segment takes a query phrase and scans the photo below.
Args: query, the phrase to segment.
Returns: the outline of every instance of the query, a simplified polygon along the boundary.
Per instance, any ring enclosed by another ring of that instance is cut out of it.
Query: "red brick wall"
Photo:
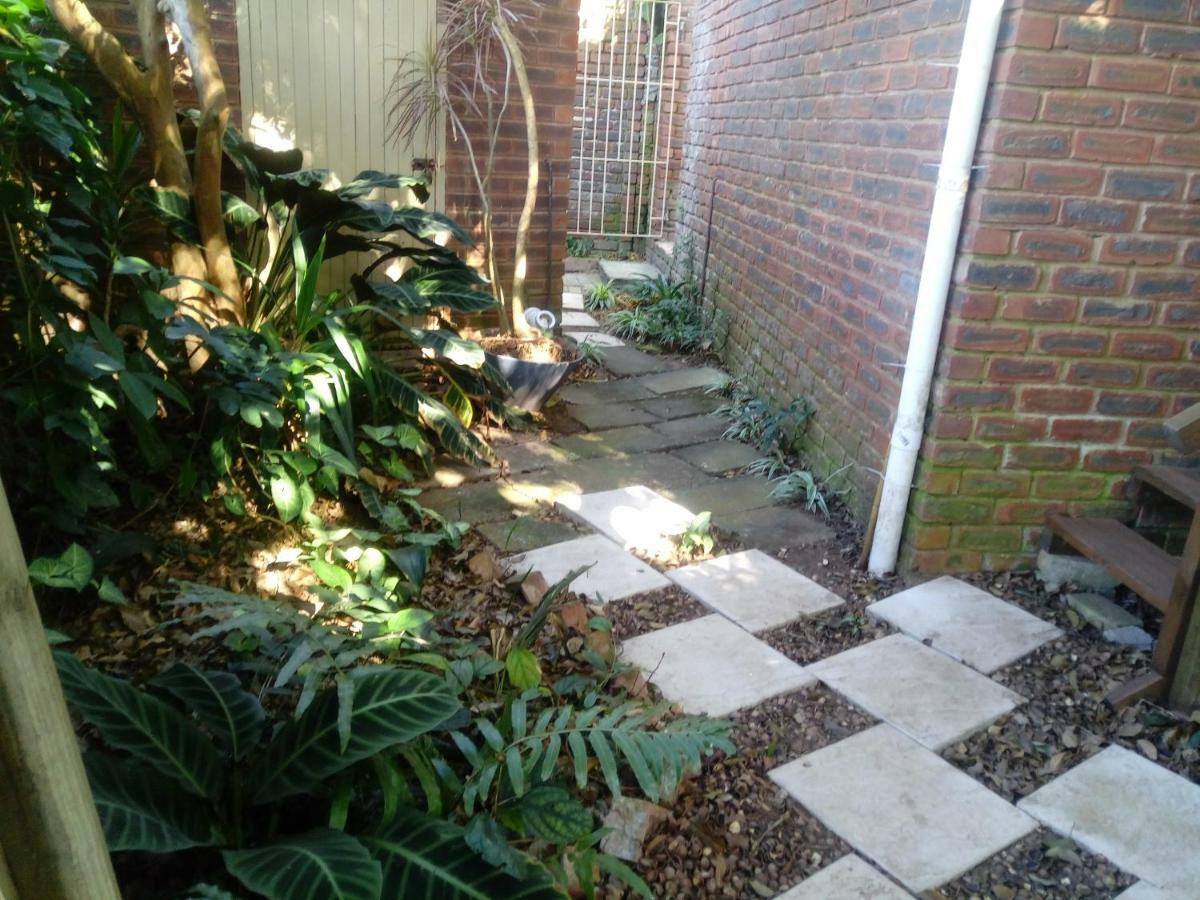
[[[527,304],[559,310],[561,303],[563,264],[566,252],[572,128],[578,22],[578,0],[554,4],[510,3],[523,17],[514,30],[522,45],[535,99],[541,162],[539,197],[531,232],[527,266]],[[527,181],[526,129],[515,80],[498,147],[492,203],[494,228],[497,236],[497,253],[506,294],[510,291],[516,227],[524,200]],[[445,178],[447,213],[481,237],[478,194],[465,151],[460,142],[449,141]],[[467,127],[473,130],[477,154],[486,144],[486,121],[464,108],[460,113]],[[551,216],[548,200],[549,174],[545,162],[553,162],[554,208]],[[481,265],[484,258],[480,247],[471,260]],[[547,242],[552,270],[547,281]]]
[[[996,568],[1022,563],[1035,550],[1047,510],[1102,514],[1120,506],[1130,467],[1162,456],[1161,420],[1200,398],[1200,95],[1200,3],[1176,0],[1027,0],[1006,21],[977,162],[983,167],[971,196],[929,429],[909,524],[909,559],[922,570]]]
[[[712,188],[716,191],[713,240],[708,257],[708,293],[729,316],[729,338],[724,353],[733,371],[782,404],[805,395],[818,409],[809,431],[811,459],[824,475],[843,467],[856,490],[851,499],[860,510],[869,504],[888,441],[919,274],[935,171],[951,95],[952,67],[961,42],[962,0],[840,0],[801,4],[785,0],[713,0],[695,16],[682,182],[682,221],[677,233],[676,255],[691,253],[700,271]]]

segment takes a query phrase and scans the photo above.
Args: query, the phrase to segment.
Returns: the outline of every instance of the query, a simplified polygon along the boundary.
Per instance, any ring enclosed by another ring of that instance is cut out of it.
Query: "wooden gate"
[[[328,169],[336,180],[344,183],[366,168],[411,175],[416,160],[434,160],[439,172],[444,155],[442,134],[426,134],[403,146],[389,140],[388,91],[400,60],[409,53],[426,51],[436,32],[436,0],[237,0],[237,18],[243,128],[250,140],[276,149],[302,148],[306,166]],[[352,260],[333,260],[326,273],[330,286],[344,286]],[[443,209],[444,180],[435,177],[430,206]]]

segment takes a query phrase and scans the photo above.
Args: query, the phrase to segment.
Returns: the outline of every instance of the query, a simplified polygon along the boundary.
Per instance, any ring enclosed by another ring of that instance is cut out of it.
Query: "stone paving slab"
[[[611,282],[621,282],[654,280],[662,276],[659,271],[654,265],[646,262],[633,260],[609,260],[605,259],[600,261],[600,270],[605,279]]]
[[[577,382],[569,385],[561,390],[560,395],[564,402],[576,404],[587,404],[617,402],[629,402],[653,398],[653,392],[634,379],[626,379],[603,382]]]
[[[562,325],[564,329],[585,330],[599,330],[600,326],[598,321],[586,312],[574,310],[564,310],[562,317]]]
[[[562,522],[522,515],[509,520],[484,523],[478,526],[478,530],[503,553],[518,553],[569,540],[579,536],[579,531]]]
[[[1013,663],[1043,644],[1062,635],[1059,629],[1016,606],[951,576],[944,576],[893,595],[868,607],[868,614],[886,621],[913,637],[986,674]]]
[[[570,416],[592,431],[632,425],[641,425],[659,422],[658,418],[639,406],[632,404],[613,403],[615,404],[597,404],[575,405],[570,408]]]
[[[604,456],[620,456],[667,450],[678,446],[677,442],[643,425],[630,425],[621,427],[566,436],[556,439],[555,445],[582,459]]]
[[[493,446],[497,457],[507,463],[509,473],[521,473],[540,470],[552,465],[567,463],[578,459],[575,455],[554,445],[538,440],[513,444],[498,444]]]
[[[616,351],[605,353],[604,368],[617,377],[635,376],[660,372],[687,367],[685,363],[675,358],[646,352],[632,347],[626,347]]]
[[[603,348],[622,348],[626,345],[622,340],[612,335],[599,331],[589,331],[574,329],[565,329],[563,335],[572,339],[579,345],[588,344]]]
[[[672,703],[678,703],[685,713],[724,716],[740,709],[756,705],[772,697],[810,686],[816,681],[801,667],[720,615],[710,615],[638,636],[622,643],[622,658],[650,673],[650,679]]]
[[[746,475],[731,478],[713,479],[702,487],[667,492],[672,499],[689,509],[697,512],[708,511],[718,517],[771,506],[775,501],[770,495],[773,486],[768,480],[759,476]]]
[[[776,898],[776,900],[912,900],[912,896],[893,883],[856,855],[850,854],[836,861]]]
[[[1122,869],[1156,885],[1190,885],[1195,890],[1200,880],[1200,786],[1123,747],[1110,746],[1020,801],[1019,807],[1058,833],[1063,834],[1089,850],[1107,858]]]
[[[568,496],[559,499],[557,503],[559,509],[611,539],[625,549],[637,549],[650,554],[669,556],[673,550],[672,536],[682,532],[695,516],[690,511],[647,487],[637,485],[614,490]]]
[[[725,516],[717,523],[721,528],[734,532],[745,546],[759,549],[771,555],[776,555],[781,551],[803,547],[833,539],[836,534],[816,516],[793,507],[773,506]]]
[[[759,632],[780,626],[804,616],[812,615],[842,605],[842,599],[789,567],[760,551],[754,549],[719,557],[668,572],[668,577],[702,603],[751,632]]]
[[[511,486],[523,499],[523,503],[552,503],[565,495],[611,490],[631,484],[641,484],[658,491],[694,488],[715,481],[712,477],[674,457],[661,453],[655,453],[624,457],[600,457],[552,467],[512,478]]]
[[[637,382],[655,395],[663,395],[725,385],[731,378],[722,370],[712,367],[681,369],[637,378]]]
[[[660,418],[668,420],[710,414],[727,402],[722,398],[702,393],[674,394],[653,400],[642,401],[639,405]]]
[[[563,282],[564,288],[571,288],[582,290],[586,289],[590,285],[602,283],[605,279],[600,273],[590,271],[588,272],[576,272],[566,273],[563,278]]]
[[[875,717],[888,723],[931,750],[939,751],[981,729],[1024,702],[1024,698],[988,678],[905,635],[894,634],[851,649],[809,665],[808,670],[827,685]]]
[[[570,310],[579,311],[585,310],[582,292],[568,291],[564,291],[562,296],[561,307],[564,311]]]
[[[712,474],[718,474],[743,468],[759,459],[763,454],[755,448],[748,445],[726,440],[719,440],[680,449],[676,454],[702,470]]]
[[[549,584],[553,584],[574,570],[586,566],[592,567],[572,583],[572,590],[598,601],[610,601],[669,586],[670,582],[648,564],[623,550],[609,539],[601,535],[588,535],[567,541],[546,546],[504,559],[505,565],[517,575],[522,575],[531,568],[541,573]]]
[[[699,415],[694,417],[678,418],[653,425],[653,430],[673,440],[676,446],[684,446],[719,439],[728,426],[724,420],[710,415]]]
[[[1197,900],[1197,890],[1193,887],[1183,885],[1172,887],[1158,887],[1145,881],[1140,881],[1117,896],[1114,900]]]
[[[530,497],[505,482],[485,481],[459,487],[434,490],[423,492],[418,499],[424,505],[453,520],[463,520],[475,524],[505,520],[511,517],[514,509],[528,509],[537,506],[535,498]]]
[[[770,771],[769,776],[852,847],[881,866],[914,894],[947,883],[1036,829],[1035,821],[929,750],[884,723]]]

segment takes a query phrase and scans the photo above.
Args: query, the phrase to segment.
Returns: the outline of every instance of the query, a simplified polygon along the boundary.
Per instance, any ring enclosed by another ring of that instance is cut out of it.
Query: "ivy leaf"
[[[515,647],[510,649],[505,659],[506,670],[513,686],[521,690],[537,687],[541,681],[542,675],[539,662],[534,654],[524,647]]]
[[[94,567],[91,555],[77,543],[72,543],[59,557],[44,557],[33,560],[29,565],[28,570],[30,581],[50,587],[81,590],[90,583]]]
[[[98,587],[98,596],[102,601],[116,605],[127,606],[129,601],[117,585],[106,575],[102,579]]]
[[[303,508],[299,489],[294,479],[284,470],[280,468],[273,473],[270,479],[270,488],[272,499],[284,522],[289,522],[299,517]]]
[[[343,568],[317,557],[308,561],[310,566],[320,580],[329,587],[341,591],[347,591],[354,585],[353,577]]]

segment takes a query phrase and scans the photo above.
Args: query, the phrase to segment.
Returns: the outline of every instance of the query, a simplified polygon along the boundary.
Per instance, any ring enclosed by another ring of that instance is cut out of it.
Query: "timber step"
[[[1057,514],[1049,514],[1046,522],[1052,530],[1076,550],[1104,567],[1109,574],[1128,587],[1157,609],[1165,612],[1170,603],[1179,561],[1127,526],[1113,519],[1099,518],[1073,518]]]
[[[1200,510],[1200,470],[1176,466],[1160,465],[1138,466],[1133,473],[1136,479],[1151,486],[1194,511]]]

